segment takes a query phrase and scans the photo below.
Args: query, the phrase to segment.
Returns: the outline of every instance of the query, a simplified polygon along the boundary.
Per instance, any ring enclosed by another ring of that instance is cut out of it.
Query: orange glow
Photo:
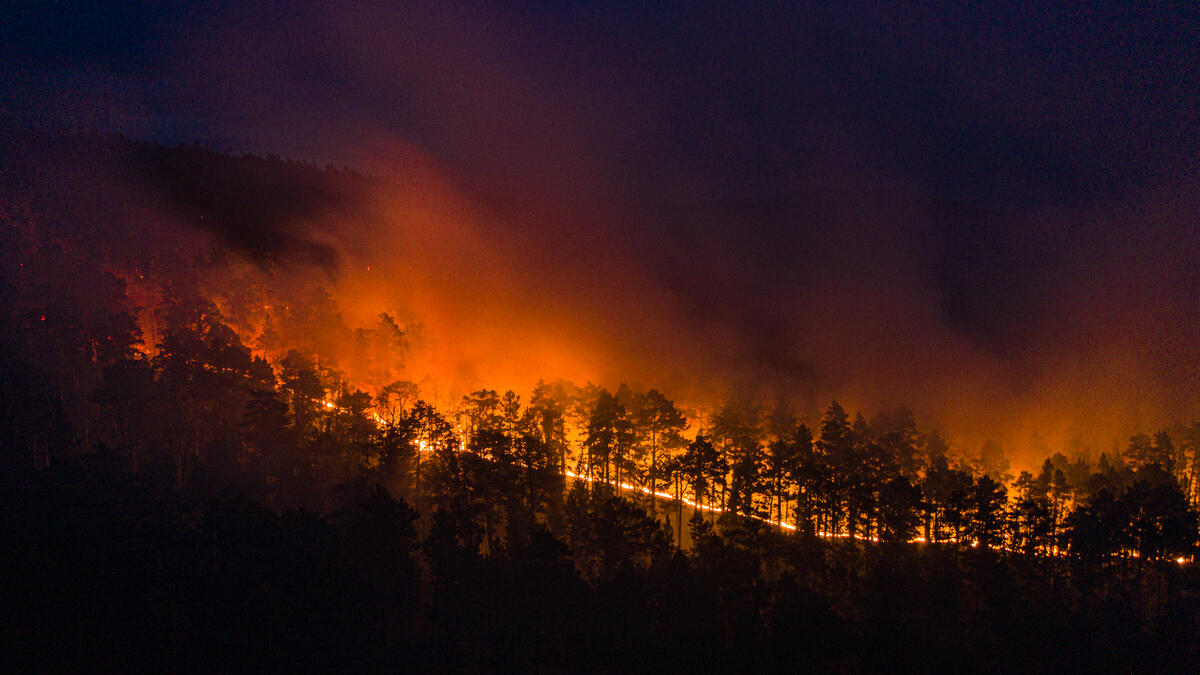
[[[831,398],[866,416],[904,404],[914,409],[920,431],[941,430],[956,455],[975,455],[987,438],[1001,442],[1014,472],[1038,469],[1046,455],[1110,452],[1114,439],[1200,414],[1196,398],[1173,396],[1145,365],[1144,356],[1103,331],[1088,330],[1087,317],[1062,309],[1080,325],[1080,345],[1030,350],[1028,361],[1002,356],[947,326],[941,308],[903,254],[887,263],[888,284],[873,278],[832,279],[819,275],[774,297],[739,290],[732,306],[755,306],[776,334],[764,347],[747,324],[704,315],[686,296],[697,289],[665,282],[656,257],[663,242],[646,238],[630,215],[595,196],[548,194],[531,187],[503,208],[430,155],[398,139],[383,137],[368,145],[357,163],[379,178],[356,196],[355,213],[290,224],[298,236],[334,250],[339,263],[333,271],[300,264],[264,268],[232,255],[199,267],[197,285],[254,352],[275,364],[291,347],[314,356],[345,379],[344,385],[373,393],[400,379],[418,384],[421,398],[445,408],[479,387],[528,393],[539,379],[600,383],[614,390],[622,380],[661,390],[682,408],[711,409],[739,388],[762,400],[786,400],[810,424]],[[133,267],[120,272],[152,356],[162,335],[153,313],[162,303],[162,280]],[[697,250],[665,251],[687,261],[685,280],[704,278],[703,271],[741,263],[726,258],[719,239],[695,242]],[[388,313],[408,341],[404,349],[360,348],[359,337],[377,325],[381,313]],[[218,244],[185,229],[177,236],[198,260]],[[314,319],[306,314],[318,294],[329,301],[328,312]],[[268,325],[282,336],[273,345],[264,339]],[[1092,307],[1111,319],[1113,307]],[[1030,335],[1029,343],[1059,344]]]

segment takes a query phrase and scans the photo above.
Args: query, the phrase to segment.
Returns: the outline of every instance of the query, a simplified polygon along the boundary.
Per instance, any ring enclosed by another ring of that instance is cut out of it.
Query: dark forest
[[[641,373],[604,384],[571,382],[550,371],[529,390],[439,384],[415,367],[432,338],[418,317],[385,312],[355,328],[329,288],[344,274],[338,248],[294,222],[367,218],[361,205],[377,179],[348,169],[102,135],[7,133],[0,211],[0,650],[9,671],[120,670],[773,671],[900,672],[1191,671],[1200,658],[1200,574],[1197,570],[1200,421],[1168,422],[1124,436],[1111,447],[1038,444],[1016,464],[1002,443],[961,444],[905,407],[857,410],[740,385],[709,395],[633,384]]]
[[[43,1],[6,3],[0,17],[0,672],[474,672],[1197,673],[1200,662],[1200,3],[720,2],[185,0],[147,2]]]

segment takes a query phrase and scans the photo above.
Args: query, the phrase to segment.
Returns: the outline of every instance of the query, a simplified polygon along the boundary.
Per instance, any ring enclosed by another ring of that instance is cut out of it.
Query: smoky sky
[[[289,224],[321,217],[304,199],[250,212],[226,209],[213,227],[232,244],[268,256],[307,255],[365,298],[365,266],[397,270],[384,284],[412,289],[414,311],[443,317],[447,341],[512,346],[485,325],[528,323],[517,335],[555,334],[555,354],[571,343],[606,365],[597,376],[692,381],[727,389],[744,380],[771,381],[812,400],[837,394],[866,407],[910,403],[939,422],[1023,441],[1031,431],[1063,437],[1102,427],[1091,439],[1117,437],[1131,426],[1167,423],[1197,413],[1197,163],[1200,151],[1200,11],[1152,4],[970,3],[951,8],[928,3],[512,3],[128,3],[112,9],[94,3],[50,2],[18,6],[3,23],[4,127],[85,129],[353,166],[387,185],[351,218],[336,204],[342,231],[296,237]]]
[[[637,3],[637,7],[594,7],[592,3],[397,3],[387,10],[361,3],[125,3],[113,9],[95,3],[51,2],[20,6],[5,20],[6,115],[56,118],[59,122],[107,126],[163,140],[195,140],[323,160],[352,160],[347,145],[381,129],[401,135],[479,179],[545,180],[599,162],[610,181],[629,191],[738,194],[793,188],[836,153],[902,173],[936,196],[1012,204],[1086,200],[1123,191],[1196,157],[1200,56],[1196,9],[1098,3],[1079,9],[1040,3],[950,9],[910,3],[790,3],[720,4]]]

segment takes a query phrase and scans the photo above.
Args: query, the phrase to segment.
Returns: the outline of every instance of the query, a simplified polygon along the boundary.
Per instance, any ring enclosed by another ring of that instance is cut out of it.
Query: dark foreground
[[[1103,568],[942,546],[835,544],[783,535],[737,520],[691,526],[698,542],[693,552],[680,552],[637,504],[609,496],[572,492],[562,527],[573,549],[540,525],[481,548],[481,532],[451,509],[426,518],[377,487],[342,486],[323,511],[276,512],[230,493],[195,504],[160,498],[134,482],[89,468],[35,474],[4,487],[0,580],[5,669],[10,672],[75,669],[264,670],[778,671],[1109,672],[1189,671],[1197,661],[1200,585],[1192,566],[1140,565],[1131,560]]]

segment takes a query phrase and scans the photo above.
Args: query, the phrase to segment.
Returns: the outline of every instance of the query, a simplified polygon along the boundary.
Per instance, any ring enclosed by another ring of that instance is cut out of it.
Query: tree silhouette
[[[646,393],[633,397],[632,423],[636,436],[636,441],[643,449],[643,455],[647,456],[649,461],[642,482],[653,492],[658,491],[660,481],[666,476],[661,465],[662,455],[679,450],[686,444],[681,434],[689,425],[684,415],[677,410],[672,402],[655,389],[649,389]]]
[[[1003,485],[1012,481],[1012,476],[1009,472],[1010,464],[1001,445],[993,440],[987,440],[982,447],[977,464],[979,473],[989,476],[998,483]]]
[[[895,475],[882,485],[879,496],[879,537],[881,541],[894,543],[905,542],[915,537],[920,523],[920,508],[922,496],[920,488],[910,483],[908,479],[902,475]]]
[[[973,482],[969,473],[948,467],[945,456],[937,456],[927,471],[923,488],[927,508],[926,536],[931,541],[937,541],[943,538],[943,529],[949,528],[955,541],[961,541],[963,537],[963,530],[967,523],[969,495]]]
[[[969,494],[969,518],[966,534],[984,547],[996,546],[1002,543],[1003,527],[1005,519],[1006,489],[989,476],[983,475],[976,480]]]
[[[726,471],[722,458],[711,441],[701,433],[689,446],[681,461],[681,472],[687,479],[695,499],[697,513],[706,502],[712,504],[715,485],[724,479]]]
[[[432,497],[434,504],[447,509],[456,508],[463,509],[462,504],[455,501],[457,497],[465,493],[466,479],[459,457],[460,441],[454,430],[454,426],[439,413],[434,406],[424,401],[417,401],[410,414],[416,448],[414,467],[414,493],[419,504],[427,492]],[[429,476],[429,489],[422,483],[425,473]]]
[[[1028,555],[1038,552],[1045,553],[1049,551],[1055,540],[1056,530],[1055,518],[1047,491],[1041,487],[1028,471],[1022,471],[1014,485],[1017,491],[1017,498],[1010,521],[1010,539],[1014,547]]]
[[[900,473],[912,483],[918,480],[924,464],[920,455],[918,446],[920,438],[913,412],[906,408],[900,408],[890,414],[880,414],[873,419],[870,426],[875,430],[875,440],[883,449],[885,453],[898,467]]]
[[[828,481],[828,466],[821,461],[814,447],[813,435],[806,425],[800,424],[794,434],[795,458],[788,472],[788,477],[795,486],[797,492],[794,513],[797,529],[801,534],[810,535],[816,532],[815,515],[819,497],[823,492]]]
[[[1117,500],[1107,488],[1101,488],[1092,498],[1088,504],[1076,509],[1067,517],[1065,537],[1070,551],[1074,555],[1092,559],[1101,559],[1120,554],[1131,545],[1132,541],[1129,529],[1130,514],[1125,504]]]
[[[751,401],[732,399],[725,402],[713,417],[709,436],[726,466],[737,471],[731,481],[721,480],[721,508],[737,508],[748,513],[753,505],[747,502],[747,497],[757,480],[758,461],[761,450],[759,442],[760,431],[757,424],[758,409]],[[726,485],[736,488],[737,493],[732,495],[736,502],[730,505],[730,496],[725,489]]]
[[[1197,513],[1187,505],[1187,501],[1172,477],[1167,474],[1154,463],[1151,468],[1138,472],[1138,478],[1123,494],[1121,500],[1129,510],[1129,532],[1131,543],[1143,558],[1152,559],[1193,554],[1197,540]]]
[[[567,467],[568,444],[565,427],[565,419],[568,397],[562,384],[549,385],[540,379],[532,394],[526,413],[530,417],[528,424],[539,441],[555,458],[559,473],[565,474]]]
[[[833,401],[822,418],[820,427],[821,435],[815,445],[823,461],[830,467],[829,479],[818,494],[818,500],[824,508],[827,525],[824,529],[836,535],[840,533],[842,520],[845,514],[845,493],[850,484],[849,476],[853,470],[854,458],[853,439],[847,414],[837,401]]]
[[[219,461],[232,464],[241,414],[254,386],[262,386],[267,379],[271,387],[275,381],[268,365],[254,360],[235,332],[222,322],[215,306],[196,297],[172,298],[159,312],[166,329],[153,363],[165,395],[178,402],[182,414],[170,434],[176,491],[181,491],[188,485],[195,470],[206,454],[211,454]]]
[[[763,476],[767,490],[770,506],[768,516],[776,520],[783,520],[787,502],[790,494],[790,478],[795,472],[799,454],[795,439],[781,437],[773,440],[768,444],[764,459]]]
[[[286,394],[291,410],[294,427],[300,439],[309,439],[315,431],[316,420],[322,409],[322,405],[325,394],[325,388],[312,362],[298,351],[291,350],[280,363],[280,387]]]
[[[588,421],[584,445],[587,451],[587,473],[589,477],[593,475],[595,465],[600,467],[599,477],[606,482],[610,480],[610,462],[615,459],[616,470],[614,481],[619,484],[621,480],[621,469],[625,464],[625,459],[631,448],[634,440],[632,426],[628,413],[615,396],[602,389],[596,398],[595,403]]]

